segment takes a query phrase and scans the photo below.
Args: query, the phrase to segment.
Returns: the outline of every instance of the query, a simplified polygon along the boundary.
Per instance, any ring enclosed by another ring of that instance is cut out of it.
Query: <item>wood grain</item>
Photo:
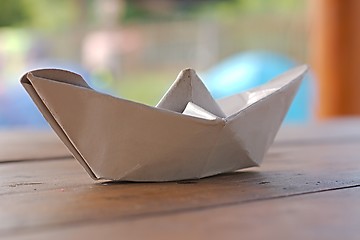
[[[52,133],[40,132],[9,131],[0,135],[0,238],[31,239],[106,238],[120,236],[128,239],[137,238],[172,239],[185,238],[237,238],[242,235],[246,238],[303,239],[357,239],[357,224],[359,220],[359,209],[357,205],[360,186],[360,121],[356,119],[347,119],[315,124],[308,126],[282,128],[275,142],[266,156],[262,166],[199,180],[162,183],[132,183],[94,182],[74,159],[68,156],[68,152]]]
[[[138,183],[109,183],[95,184],[75,161],[64,160],[52,161],[26,162],[0,165],[1,196],[0,201],[0,236],[10,236],[52,229],[64,228],[105,222],[122,221],[131,221],[144,218],[177,214],[222,207],[239,205],[255,201],[266,200],[335,189],[358,186],[360,182],[360,167],[358,153],[360,142],[343,144],[330,143],[318,145],[279,146],[270,150],[262,167],[242,171],[194,181],[146,184]]]
[[[67,157],[68,158],[72,156],[69,152],[52,131],[48,130],[38,131],[40,130],[0,130],[0,162],[8,162],[30,160],[47,160]]]
[[[347,144],[345,143],[356,141],[360,141],[360,122],[359,118],[339,118],[335,119],[317,122],[313,122],[306,125],[285,125],[281,127],[277,135],[274,143],[272,147],[275,147],[280,144],[289,145],[302,145],[330,143]]]
[[[357,202],[360,197],[360,187],[333,191],[262,201],[251,202],[230,206],[224,206],[216,208],[166,215],[146,217],[129,221],[116,221],[70,226],[65,228],[47,229],[30,233],[14,235],[8,239],[86,239],[154,239],[158,240],[179,239],[286,239],[300,240],[307,239],[317,239],[336,240],[340,239],[357,240],[359,236],[360,209]]]

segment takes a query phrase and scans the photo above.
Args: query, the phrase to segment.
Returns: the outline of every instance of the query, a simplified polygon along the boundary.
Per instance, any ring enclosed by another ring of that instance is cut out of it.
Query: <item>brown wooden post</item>
[[[314,1],[309,1],[310,7],[310,22],[309,20],[311,34],[310,41],[310,61],[316,77],[318,81],[319,93],[319,106],[317,111],[320,119],[348,115],[360,115],[360,1],[356,0],[316,0]]]

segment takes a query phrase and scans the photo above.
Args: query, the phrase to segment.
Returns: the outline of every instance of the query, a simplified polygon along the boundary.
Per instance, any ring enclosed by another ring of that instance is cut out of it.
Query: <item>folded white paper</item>
[[[22,78],[21,82],[45,118],[70,151],[93,179],[140,181],[168,181],[200,178],[259,165],[269,147],[272,143],[304,75],[307,70],[306,65],[293,69],[257,88],[215,101],[193,69],[184,69],[156,107],[149,106],[97,92],[86,83],[81,76],[64,70],[50,69],[37,70],[26,73]]]

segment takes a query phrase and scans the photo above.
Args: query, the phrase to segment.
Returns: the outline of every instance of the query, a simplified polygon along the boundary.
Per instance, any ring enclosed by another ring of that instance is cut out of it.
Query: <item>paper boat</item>
[[[43,115],[66,146],[93,179],[140,181],[168,181],[201,178],[240,169],[259,165],[272,142],[290,105],[304,75],[307,70],[307,66],[300,66],[285,73],[260,87],[216,101],[212,97],[193,69],[182,70],[176,80],[155,108],[95,91],[77,74],[63,70],[51,69],[37,70],[26,73],[22,78],[21,82]]]

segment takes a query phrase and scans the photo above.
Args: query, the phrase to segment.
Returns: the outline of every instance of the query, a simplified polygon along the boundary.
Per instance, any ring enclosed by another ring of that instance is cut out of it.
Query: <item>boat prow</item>
[[[96,91],[87,85],[83,78],[77,74],[61,70],[51,69],[32,71],[22,77],[21,82],[37,106],[51,126],[70,151],[93,179],[101,179],[139,181],[167,181],[198,178],[258,165],[272,142],[289,107],[307,67],[303,65],[284,74],[264,85],[253,90],[224,99],[215,101],[194,71],[190,69],[183,70],[156,107],[149,106],[104,94]]]

